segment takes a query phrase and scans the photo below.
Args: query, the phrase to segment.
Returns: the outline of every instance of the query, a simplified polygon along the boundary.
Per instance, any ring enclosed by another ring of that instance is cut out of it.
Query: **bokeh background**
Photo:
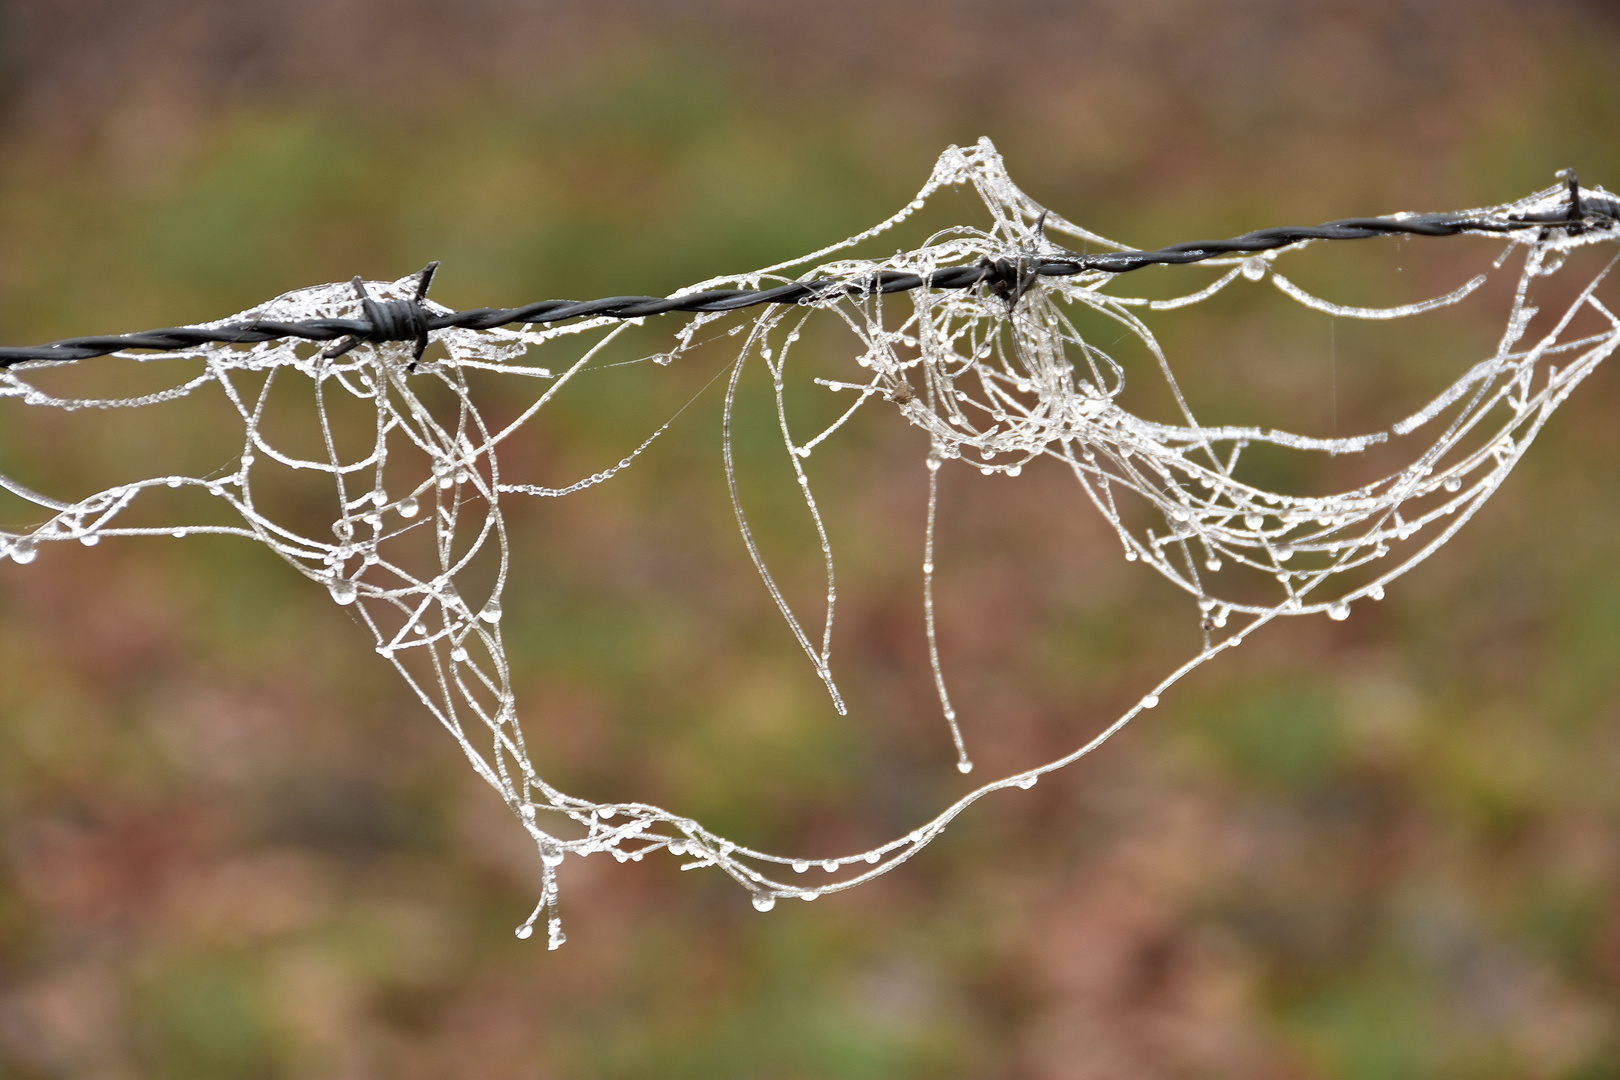
[[[200,541],[50,547],[33,566],[0,565],[0,1075],[22,1077],[696,1077],[1323,1078],[1620,1076],[1620,495],[1620,371],[1591,378],[1472,526],[1438,557],[1342,625],[1315,618],[1275,627],[1195,677],[1091,760],[972,810],[918,860],[861,890],[761,915],[720,875],[596,858],[563,866],[564,949],[512,937],[537,895],[535,856],[513,821],[326,595],[250,544]],[[889,215],[914,193],[944,146],[990,135],[1027,191],[1078,222],[1140,246],[1346,215],[1487,205],[1546,187],[1559,167],[1620,187],[1620,16],[1605,3],[1422,0],[1076,3],[565,3],[548,0],[12,0],[0,5],[0,341],[17,344],[216,318],[294,287],[445,262],[434,295],[458,307],[669,289],[814,250]],[[928,684],[919,601],[921,445],[892,422],[862,429],[831,468],[854,539],[839,642],[855,713],[835,718],[748,566],[725,504],[712,393],[670,433],[668,449],[591,494],[538,509],[521,521],[530,563],[506,605],[530,745],[572,791],[657,800],[781,849],[828,853],[915,827],[962,787]],[[1194,617],[1185,599],[1126,563],[1072,486],[1040,469],[996,482],[945,470],[940,632],[970,742],[989,771],[1074,747],[1187,654]],[[1282,319],[1172,331],[1189,382],[1316,430],[1383,423],[1459,370],[1498,327],[1459,328],[1460,347],[1338,349],[1330,388],[1325,340]],[[683,402],[710,370],[589,390],[530,427],[527,454],[561,478],[615,460]],[[7,462],[50,462],[64,483],[142,449],[139,424],[66,432],[10,412],[0,445]],[[1443,255],[1412,241],[1350,256],[1375,294],[1394,272],[1454,285]],[[790,502],[756,488],[768,542],[803,534]],[[767,454],[770,418],[740,433]]]

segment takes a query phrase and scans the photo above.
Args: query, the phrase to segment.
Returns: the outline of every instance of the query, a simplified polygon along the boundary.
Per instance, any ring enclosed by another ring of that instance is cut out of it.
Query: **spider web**
[[[1528,228],[1508,233],[1492,271],[1515,277],[1505,325],[1493,349],[1420,410],[1383,431],[1330,440],[1252,426],[1204,426],[1193,413],[1147,318],[1265,280],[1298,303],[1339,318],[1393,320],[1456,304],[1486,283],[1486,273],[1431,301],[1390,308],[1353,308],[1315,297],[1278,272],[1277,262],[1306,243],[1259,255],[1206,260],[1219,276],[1198,291],[1156,300],[1119,293],[1131,280],[1099,269],[1006,292],[918,289],[899,297],[840,289],[754,314],[699,313],[673,329],[655,361],[666,365],[718,340],[732,342],[722,430],[726,477],[741,536],[764,586],[840,713],[845,707],[833,673],[834,556],[804,462],[861,410],[891,407],[930,442],[922,607],[935,688],[964,774],[972,770],[934,638],[934,542],[939,472],[947,461],[1014,478],[1034,459],[1057,461],[1114,529],[1125,559],[1147,565],[1186,593],[1198,612],[1203,646],[1094,737],[1059,759],[979,785],[913,831],[868,850],[812,860],[760,851],[722,837],[695,820],[643,802],[600,802],[559,790],[540,774],[526,749],[500,622],[512,547],[502,506],[509,499],[565,496],[612,479],[669,427],[667,422],[615,465],[561,488],[512,481],[501,470],[500,451],[583,371],[619,357],[632,326],[604,318],[548,328],[436,331],[445,358],[412,365],[409,345],[369,343],[333,359],[304,342],[201,346],[167,354],[117,354],[159,388],[125,396],[75,396],[55,384],[66,362],[28,362],[0,372],[0,397],[11,405],[60,411],[134,409],[212,395],[240,420],[241,444],[224,470],[138,477],[80,496],[51,497],[0,471],[0,483],[37,521],[0,532],[0,553],[28,564],[43,544],[137,535],[226,534],[260,542],[358,616],[375,644],[533,838],[544,870],[540,904],[516,932],[526,938],[544,914],[551,948],[562,944],[555,869],[566,857],[605,853],[623,862],[666,851],[690,868],[719,867],[752,893],[755,908],[849,889],[908,861],[972,803],[1004,787],[1026,787],[1094,750],[1187,674],[1280,616],[1344,617],[1447,542],[1503,482],[1557,406],[1620,344],[1620,322],[1595,294],[1613,260],[1541,313],[1543,279],[1556,277],[1575,248],[1614,240],[1609,232]],[[919,274],[981,261],[1061,256],[1069,245],[1125,250],[1037,205],[1011,182],[993,145],[948,149],[915,200],[878,226],[796,261],[694,285],[686,292],[818,278],[859,286],[883,270]],[[819,634],[791,606],[762,554],[740,500],[731,435],[740,377],[752,365],[769,372],[783,445],[819,543],[828,588]],[[1361,457],[1394,439],[1422,445],[1400,468],[1347,490],[1317,495],[1285,494],[1244,478],[1251,448]],[[814,432],[795,431],[786,405],[790,392],[811,392],[789,364],[809,320],[839,320],[859,342],[848,380],[813,380],[850,403],[835,423]],[[920,247],[878,260],[841,257],[908,220],[943,189],[976,190],[991,224],[937,233]],[[1175,406],[1174,424],[1149,420],[1121,404],[1125,366],[1080,325],[1101,319],[1147,351]],[[324,477],[332,487],[330,534],[312,535],[254,484],[275,468]],[[222,322],[360,317],[360,302],[347,284],[293,291]],[[1487,219],[1560,208],[1562,185],[1516,203],[1474,212]],[[502,421],[480,406],[479,387],[493,377],[503,384]],[[379,300],[414,296],[415,277],[369,286]],[[555,371],[534,360],[564,355]],[[815,864],[828,878],[799,877]]]

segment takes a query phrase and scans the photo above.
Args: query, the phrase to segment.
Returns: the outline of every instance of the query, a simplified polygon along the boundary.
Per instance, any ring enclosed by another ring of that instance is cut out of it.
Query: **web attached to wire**
[[[583,371],[615,359],[630,325],[603,318],[547,328],[435,331],[444,359],[415,362],[409,344],[369,343],[333,358],[307,342],[278,341],[114,356],[164,385],[126,398],[73,396],[55,385],[64,362],[36,361],[0,371],[0,402],[42,410],[136,409],[213,395],[241,422],[241,445],[228,467],[206,475],[146,475],[82,495],[50,496],[0,472],[0,487],[35,510],[36,522],[0,533],[0,552],[28,564],[43,544],[137,535],[226,534],[260,542],[358,616],[390,662],[534,840],[544,870],[541,897],[520,938],[545,915],[551,948],[562,943],[554,869],[566,858],[605,853],[623,862],[666,851],[690,868],[719,867],[752,893],[755,908],[852,888],[910,859],[973,802],[1005,787],[1026,787],[1094,750],[1185,675],[1283,615],[1343,619],[1449,540],[1503,482],[1554,410],[1620,343],[1620,322],[1596,294],[1612,260],[1584,281],[1549,289],[1575,248],[1614,241],[1613,231],[1525,228],[1495,235],[1506,246],[1493,269],[1517,278],[1497,345],[1420,410],[1385,431],[1328,440],[1255,427],[1203,426],[1191,410],[1147,318],[1264,280],[1299,303],[1343,319],[1400,319],[1457,303],[1486,283],[1486,273],[1431,301],[1377,310],[1344,306],[1311,295],[1277,270],[1277,262],[1306,243],[1257,255],[1206,260],[1219,276],[1196,292],[1152,300],[1122,293],[1132,279],[1100,270],[971,290],[920,289],[888,296],[862,288],[884,270],[918,274],[990,260],[1018,267],[1068,252],[1054,238],[1104,250],[1125,250],[1037,205],[1011,182],[993,146],[948,149],[921,193],[896,216],[833,247],[743,276],[704,282],[687,291],[817,278],[853,286],[752,313],[700,313],[673,328],[658,363],[671,363],[719,337],[736,347],[725,389],[724,458],[736,520],[761,580],[840,712],[844,707],[833,668],[834,554],[804,463],[859,410],[888,407],[928,436],[928,507],[921,605],[936,691],[964,774],[973,767],[952,706],[934,633],[934,539],[939,471],[948,461],[1013,478],[1036,458],[1059,462],[1115,531],[1125,559],[1147,565],[1185,592],[1197,610],[1204,644],[1101,732],[1062,758],[976,787],[914,830],[869,850],[811,859],[756,851],[653,804],[597,801],[558,790],[540,774],[526,749],[500,622],[512,541],[502,509],[511,499],[564,496],[609,480],[649,447],[668,423],[612,467],[561,488],[518,482],[501,471],[500,452]],[[826,562],[826,611],[819,635],[794,611],[757,545],[738,492],[730,429],[742,370],[757,364],[770,373],[784,446]],[[1344,491],[1304,496],[1259,487],[1243,466],[1253,447],[1361,457],[1394,439],[1418,447],[1398,469]],[[886,259],[833,258],[889,232],[949,188],[973,188],[991,217],[988,228],[950,230]],[[1125,366],[1080,325],[1100,318],[1150,355],[1178,413],[1172,424],[1145,419],[1121,404]],[[860,344],[847,378],[797,386],[791,361],[809,319],[840,319]],[[335,510],[328,532],[299,531],[299,516],[258,497],[255,480],[276,469],[326,477]],[[348,284],[294,291],[220,323],[359,317],[362,302]],[[789,420],[789,394],[842,394],[849,407],[824,431],[797,432]],[[1474,215],[1499,220],[1558,208],[1565,187]],[[383,301],[414,296],[416,278],[368,286]],[[501,420],[478,399],[491,378],[503,384]],[[555,370],[534,362],[557,354],[573,357]],[[187,509],[188,493],[217,512]]]

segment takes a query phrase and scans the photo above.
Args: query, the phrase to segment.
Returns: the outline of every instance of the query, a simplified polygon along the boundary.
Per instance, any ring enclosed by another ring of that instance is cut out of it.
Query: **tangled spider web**
[[[1340,318],[1393,320],[1456,304],[1486,283],[1486,273],[1429,302],[1369,310],[1313,297],[1277,270],[1278,259],[1310,242],[1203,262],[1220,275],[1199,290],[1155,300],[1118,293],[1121,275],[1098,268],[1059,278],[1024,272],[1038,260],[1074,254],[1053,238],[1106,251],[1125,249],[1038,206],[1012,183],[992,145],[948,149],[917,198],[884,223],[805,258],[684,291],[816,280],[839,286],[752,313],[701,312],[682,322],[652,359],[668,364],[716,341],[732,343],[722,434],[730,497],[746,548],[766,589],[840,712],[845,708],[833,671],[834,552],[803,463],[860,410],[891,406],[930,443],[922,608],[935,688],[964,774],[973,768],[948,691],[934,632],[934,537],[939,471],[948,460],[1012,478],[1036,458],[1059,463],[1114,529],[1126,559],[1149,566],[1186,593],[1198,609],[1203,646],[1094,737],[1058,759],[975,787],[914,831],[865,851],[809,860],[754,850],[659,806],[576,797],[548,783],[526,749],[500,621],[512,546],[502,504],[525,497],[563,497],[614,478],[670,426],[667,422],[613,467],[557,488],[503,474],[499,453],[581,372],[616,358],[631,324],[604,317],[550,327],[435,330],[442,357],[418,359],[406,343],[369,341],[338,356],[301,341],[200,345],[162,353],[117,353],[109,363],[135,366],[158,387],[123,396],[84,396],[57,384],[74,361],[35,360],[0,370],[0,397],[11,405],[64,411],[138,409],[211,396],[240,421],[241,444],[224,470],[130,478],[89,494],[51,497],[0,471],[0,486],[41,522],[0,532],[0,554],[31,563],[41,544],[122,536],[224,534],[258,541],[357,615],[388,660],[533,838],[544,869],[540,901],[518,936],[546,915],[550,947],[561,944],[555,869],[566,857],[605,853],[623,862],[665,850],[691,868],[717,866],[751,892],[755,908],[852,888],[911,858],[977,799],[1069,765],[1103,743],[1180,679],[1279,616],[1344,617],[1448,541],[1502,483],[1557,406],[1620,344],[1620,321],[1595,293],[1613,260],[1540,312],[1540,298],[1576,248],[1615,240],[1612,222],[1581,230],[1501,225],[1561,208],[1565,187],[1474,213],[1505,246],[1493,269],[1517,277],[1496,347],[1419,410],[1382,432],[1326,440],[1257,427],[1201,425],[1145,317],[1265,280],[1299,303]],[[769,372],[783,444],[825,560],[826,606],[819,634],[794,610],[763,557],[740,501],[730,433],[740,376],[752,364]],[[1299,495],[1260,487],[1242,466],[1254,447],[1352,457],[1421,434],[1422,447],[1397,470],[1333,494]],[[850,404],[819,432],[796,432],[786,406],[802,331],[809,320],[839,319],[859,344],[847,380],[814,380]],[[934,234],[923,246],[882,259],[835,258],[896,228],[943,190],[975,190],[992,223]],[[1122,405],[1125,366],[1080,325],[1100,319],[1150,355],[1178,413],[1173,424],[1148,420]],[[215,325],[357,317],[365,301],[349,285],[328,285],[290,293]],[[331,484],[331,529],[316,536],[254,484],[276,470],[320,477]],[[902,297],[868,287],[879,276],[999,263],[1015,272],[992,289],[915,288]],[[415,277],[368,287],[383,302],[415,295]],[[507,391],[498,423],[479,399],[492,378]],[[568,356],[555,370],[535,360]]]

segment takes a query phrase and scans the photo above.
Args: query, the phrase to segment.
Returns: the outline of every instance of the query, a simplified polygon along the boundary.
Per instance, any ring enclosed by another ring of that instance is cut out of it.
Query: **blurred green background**
[[[1316,618],[1273,628],[1187,683],[1095,757],[1037,786],[982,803],[907,867],[857,891],[761,915],[719,874],[571,859],[561,871],[568,945],[555,954],[511,936],[537,896],[533,849],[344,613],[260,549],[234,542],[109,543],[0,566],[0,1075],[22,1077],[696,1077],[1321,1078],[1620,1077],[1620,574],[1615,565],[1620,376],[1604,369],[1582,387],[1485,512],[1439,556],[1343,625]],[[1603,2],[828,3],[275,0],[8,0],[0,8],[0,339],[9,345],[217,318],[291,288],[445,262],[433,294],[458,307],[669,289],[811,251],[888,216],[915,192],[944,146],[990,135],[1027,192],[1081,224],[1140,246],[1351,215],[1485,205],[1530,193],[1570,165],[1588,182],[1620,186],[1620,16]],[[915,827],[962,787],[928,684],[920,611],[921,444],[891,421],[854,432],[856,451],[830,465],[856,536],[838,643],[855,713],[835,718],[754,578],[727,515],[710,393],[656,457],[593,493],[526,512],[520,543],[530,560],[506,607],[526,731],[566,788],[603,797],[649,797],[787,850],[834,853]],[[1187,654],[1189,603],[1125,563],[1077,491],[1052,470],[996,482],[945,470],[940,630],[970,744],[990,771],[1072,748]],[[565,476],[618,459],[713,372],[621,379],[539,419],[519,453]],[[1324,352],[1266,348],[1264,324],[1206,340],[1195,323],[1175,334],[1190,385],[1326,427]],[[1462,348],[1338,350],[1333,423],[1361,431],[1464,368],[1480,338]],[[64,430],[9,414],[0,456],[50,461],[68,480],[141,449],[138,422]],[[803,535],[790,503],[758,489],[766,539]],[[1443,258],[1413,242],[1378,250],[1407,268]],[[756,410],[742,438],[768,446],[770,417]]]

